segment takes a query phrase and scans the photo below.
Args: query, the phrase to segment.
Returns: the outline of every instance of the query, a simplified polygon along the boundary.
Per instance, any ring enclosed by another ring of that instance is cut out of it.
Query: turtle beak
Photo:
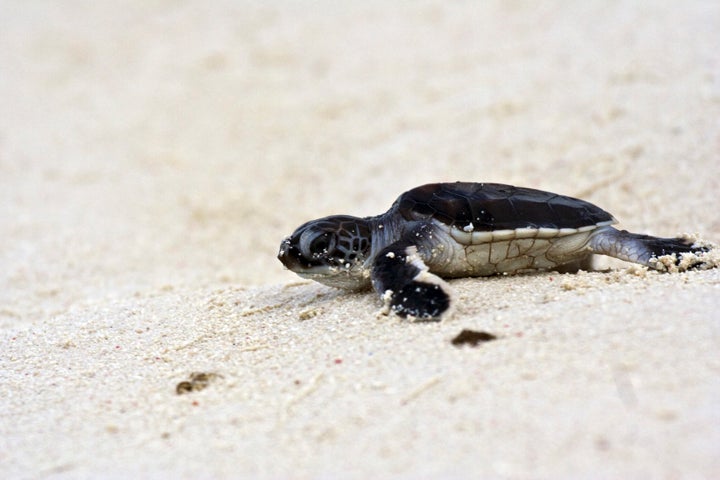
[[[289,238],[285,238],[281,243],[278,255],[278,259],[288,268],[290,268],[288,265],[288,261],[290,257],[289,253],[292,248]]]
[[[294,272],[301,271],[305,269],[301,261],[298,249],[292,245],[291,238],[289,237],[282,241],[280,247],[278,255],[279,260],[285,267]]]

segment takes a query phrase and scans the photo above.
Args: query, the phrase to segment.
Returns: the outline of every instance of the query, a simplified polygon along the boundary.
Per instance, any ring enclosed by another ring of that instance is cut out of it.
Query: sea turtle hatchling
[[[439,320],[450,308],[450,290],[442,278],[511,274],[552,269],[586,259],[592,254],[602,254],[661,270],[666,269],[659,257],[675,254],[675,260],[687,253],[700,254],[708,249],[681,238],[661,238],[618,230],[610,226],[617,222],[611,214],[586,201],[543,191],[501,184],[456,182],[428,184],[403,193],[385,214],[364,218],[342,215],[329,216],[305,223],[281,243],[278,259],[289,269],[302,277],[347,290],[361,290],[372,285],[390,309],[400,316],[429,320]],[[699,256],[684,268],[704,266]]]

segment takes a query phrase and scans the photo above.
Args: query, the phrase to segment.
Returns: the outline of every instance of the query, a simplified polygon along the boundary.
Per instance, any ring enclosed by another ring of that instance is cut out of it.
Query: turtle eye
[[[319,235],[311,242],[310,247],[311,252],[315,255],[322,255],[327,254],[333,250],[335,246],[335,236],[329,233],[326,233]]]
[[[335,249],[336,239],[335,235],[329,232],[317,232],[308,239],[304,234],[301,240],[301,250],[306,257],[315,258],[326,256]]]

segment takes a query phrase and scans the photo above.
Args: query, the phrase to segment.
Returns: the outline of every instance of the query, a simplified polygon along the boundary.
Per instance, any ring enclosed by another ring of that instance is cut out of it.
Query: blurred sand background
[[[615,262],[599,262],[607,271],[452,281],[460,300],[455,317],[441,324],[415,324],[377,315],[380,305],[374,293],[348,294],[297,279],[275,259],[280,240],[303,221],[332,213],[371,215],[383,212],[402,191],[425,182],[462,180],[513,183],[585,198],[613,213],[628,230],[667,236],[689,231],[720,241],[720,3],[713,1],[464,2],[200,1],[57,2],[1,0],[0,15],[0,468],[8,478],[322,478],[719,478],[720,463],[720,271],[663,275]],[[476,348],[451,346],[450,339],[465,328],[487,331],[500,337]],[[175,386],[195,371],[221,375],[204,390],[177,396]]]

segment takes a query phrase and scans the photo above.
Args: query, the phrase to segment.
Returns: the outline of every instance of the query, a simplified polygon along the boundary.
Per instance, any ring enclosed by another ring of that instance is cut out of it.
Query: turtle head
[[[364,266],[371,249],[371,236],[370,225],[367,220],[355,217],[337,215],[310,221],[297,228],[293,234],[282,241],[278,258],[287,268],[304,278],[308,278],[330,286],[353,290],[363,289],[370,284],[368,269]]]

